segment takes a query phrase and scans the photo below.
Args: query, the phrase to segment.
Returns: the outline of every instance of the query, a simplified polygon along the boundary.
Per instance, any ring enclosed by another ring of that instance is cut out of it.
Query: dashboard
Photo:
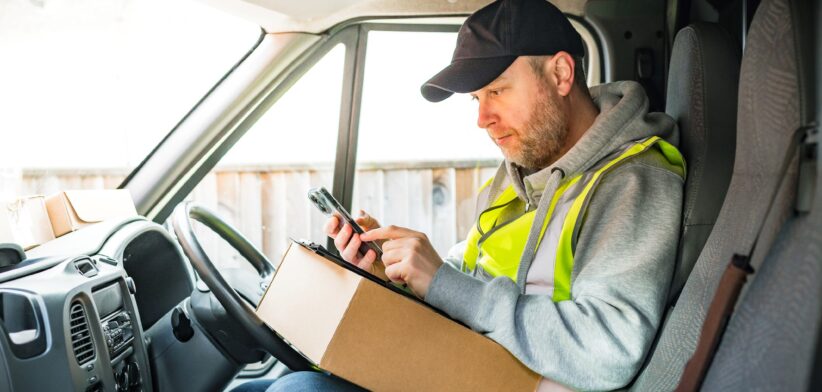
[[[104,222],[66,235],[28,252],[28,259],[17,265],[0,268],[0,391],[151,391],[175,385],[168,357],[179,362],[180,354],[192,348],[172,338],[169,316],[178,308],[178,314],[194,290],[194,275],[175,241],[162,226],[139,218],[124,221]],[[215,363],[226,362],[225,356],[213,348],[206,351],[205,359],[217,358]]]

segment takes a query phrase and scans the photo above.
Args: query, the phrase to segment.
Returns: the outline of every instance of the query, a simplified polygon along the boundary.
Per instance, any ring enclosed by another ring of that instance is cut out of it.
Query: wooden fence
[[[466,235],[474,219],[475,197],[478,188],[495,173],[497,162],[491,161],[474,162],[424,162],[359,165],[355,178],[352,214],[362,209],[379,219],[381,223],[407,227],[426,233],[440,254],[445,255],[450,247]],[[325,239],[322,228],[326,218],[307,201],[306,192],[311,187],[322,186],[331,187],[332,176],[331,167],[306,165],[298,166],[223,167],[212,170],[186,199],[198,201],[215,211],[245,235],[275,263],[279,261],[290,238],[305,239],[324,244]],[[20,194],[48,194],[61,189],[99,189],[116,187],[126,175],[122,172],[97,170],[89,171],[60,169],[60,171],[25,171],[21,173]],[[238,261],[238,255],[214,235],[201,227],[197,227],[206,250],[221,266],[236,266],[244,264]]]

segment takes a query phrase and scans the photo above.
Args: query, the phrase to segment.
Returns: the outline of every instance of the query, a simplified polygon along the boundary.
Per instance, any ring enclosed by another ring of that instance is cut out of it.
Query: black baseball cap
[[[424,98],[432,102],[440,102],[455,93],[466,93],[480,89],[494,80],[512,64],[518,56],[528,56],[552,55],[562,50],[576,56],[584,56],[584,46],[580,36],[560,10],[546,0],[500,0],[492,3],[471,15],[460,28],[451,64],[421,86],[421,92]]]

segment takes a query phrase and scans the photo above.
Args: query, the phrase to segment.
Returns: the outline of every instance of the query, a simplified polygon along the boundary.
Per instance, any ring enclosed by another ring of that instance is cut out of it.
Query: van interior
[[[473,197],[501,160],[498,151],[463,145],[460,138],[475,135],[488,145],[473,123],[476,108],[466,98],[435,107],[423,101],[418,89],[425,80],[413,73],[429,74],[448,63],[460,24],[487,0],[302,0],[201,0],[207,6],[259,26],[257,40],[239,56],[131,171],[118,176],[84,171],[67,175],[24,170],[12,180],[22,194],[43,194],[80,187],[128,189],[138,214],[129,218],[103,220],[26,250],[14,243],[0,246],[0,391],[226,391],[247,381],[277,378],[294,371],[314,369],[312,364],[260,320],[254,311],[291,237],[323,243],[322,217],[304,198],[309,187],[324,186],[350,211],[366,209],[385,221],[426,230],[439,251],[461,240],[474,218]],[[819,338],[822,301],[822,211],[818,133],[822,9],[816,0],[552,0],[567,16],[586,42],[585,68],[588,86],[622,80],[637,80],[648,94],[650,111],[665,112],[678,122],[680,148],[688,165],[681,234],[666,315],[637,375],[624,389],[650,391],[675,390],[697,348],[717,293],[733,288],[721,277],[733,259],[748,271],[737,301],[731,303],[727,315],[713,321],[721,330],[697,387],[703,390],[822,390],[822,346]],[[263,163],[242,160],[255,154],[273,159]],[[448,128],[473,129],[448,136]],[[7,145],[14,146],[15,135],[3,135]]]

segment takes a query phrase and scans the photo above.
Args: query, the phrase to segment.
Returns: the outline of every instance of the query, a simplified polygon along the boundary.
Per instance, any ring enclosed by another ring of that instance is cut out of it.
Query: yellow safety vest
[[[562,225],[554,227],[554,232],[559,234],[552,237],[553,261],[553,285],[552,300],[557,302],[571,299],[571,278],[574,262],[574,232],[596,185],[607,172],[632,157],[637,156],[656,146],[670,163],[681,168],[685,173],[685,162],[677,148],[658,137],[654,136],[628,145],[615,158],[597,165],[592,170],[564,179],[560,184],[553,196],[539,235],[538,250],[549,225]],[[531,210],[508,222],[500,222],[499,219],[507,206],[517,199],[513,186],[508,186],[479,216],[476,223],[469,232],[463,257],[462,270],[471,274],[483,273],[494,277],[505,276],[516,282],[522,254],[535,218],[536,210]],[[481,189],[488,187],[494,179],[492,177]],[[555,211],[558,205],[562,205],[559,211]]]

